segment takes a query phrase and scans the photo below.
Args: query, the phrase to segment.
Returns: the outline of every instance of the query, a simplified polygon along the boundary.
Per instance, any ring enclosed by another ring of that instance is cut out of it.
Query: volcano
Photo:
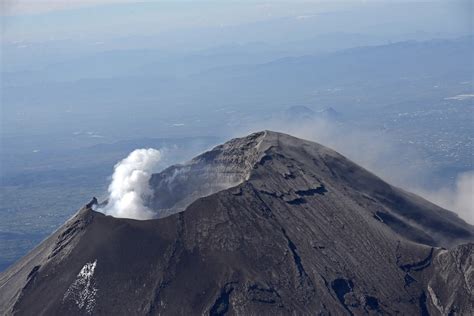
[[[441,208],[413,194],[391,185],[334,151],[316,143],[275,132],[264,131],[230,141],[198,156],[186,164],[173,166],[151,177],[150,184],[154,191],[148,206],[157,212],[159,218],[145,221],[111,217],[95,211],[95,199],[85,206],[59,229],[27,255],[0,275],[0,314],[31,315],[192,315],[197,314],[220,315],[381,315],[472,315],[474,310],[474,228],[449,211]]]

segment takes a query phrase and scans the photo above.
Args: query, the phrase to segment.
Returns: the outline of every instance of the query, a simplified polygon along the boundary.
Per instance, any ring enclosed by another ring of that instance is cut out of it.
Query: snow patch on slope
[[[97,290],[93,276],[96,268],[97,260],[93,261],[95,262],[86,263],[80,271],[77,276],[75,281],[73,282],[64,295],[63,301],[70,300],[74,302],[80,310],[84,310],[88,314],[92,314],[96,301]]]

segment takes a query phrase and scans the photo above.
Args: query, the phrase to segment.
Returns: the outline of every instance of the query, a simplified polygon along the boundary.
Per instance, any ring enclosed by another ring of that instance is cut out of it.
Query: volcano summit
[[[231,315],[297,314],[302,315],[472,315],[474,308],[474,228],[455,215],[413,194],[392,186],[339,154],[321,145],[275,132],[265,131],[230,141],[196,157],[187,164],[174,166],[152,176],[149,182],[153,192],[146,206],[158,215],[156,219],[142,221],[108,216],[92,210],[95,201],[88,204],[45,241],[0,276],[0,314],[31,315],[102,315],[192,315],[196,314]]]

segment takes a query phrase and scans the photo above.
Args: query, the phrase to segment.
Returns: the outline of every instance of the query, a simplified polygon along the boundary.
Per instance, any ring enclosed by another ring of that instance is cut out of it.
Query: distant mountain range
[[[196,157],[186,164],[172,166],[153,176],[150,181],[153,197],[147,205],[157,213],[157,219],[142,221],[114,218],[94,211],[98,203],[94,199],[30,253],[0,275],[0,314],[30,315],[34,314],[77,315],[93,314],[186,315],[194,314],[229,315],[297,314],[302,315],[470,315],[474,309],[473,292],[474,228],[455,215],[415,195],[390,185],[336,152],[321,145],[276,132],[264,131],[230,141]]]
[[[278,113],[277,118],[278,118],[289,123],[305,122],[319,120],[338,121],[342,120],[342,114],[331,107],[326,108],[319,110],[314,110],[306,106],[293,106],[288,108],[282,113]]]

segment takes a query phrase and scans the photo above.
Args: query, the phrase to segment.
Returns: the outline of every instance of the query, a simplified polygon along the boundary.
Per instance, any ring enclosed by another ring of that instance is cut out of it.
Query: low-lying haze
[[[109,206],[120,216],[126,204],[148,219],[150,210],[142,207],[149,193],[145,184],[149,174],[156,171],[143,160],[140,167],[133,167],[128,157],[117,167],[114,188],[106,191],[113,166],[136,148],[160,148],[160,155],[152,154],[160,167],[185,161],[214,145],[250,131],[274,129],[317,141],[335,149],[394,184],[416,192],[472,221],[469,194],[472,183],[472,152],[474,144],[473,63],[472,1],[236,1],[231,3],[211,1],[140,1],[114,0],[62,1],[9,0],[1,2],[0,103],[0,271],[24,254],[53,231],[93,196],[104,198],[115,195]],[[297,116],[312,111],[321,119],[307,120]],[[319,110],[333,109],[320,117]]]

